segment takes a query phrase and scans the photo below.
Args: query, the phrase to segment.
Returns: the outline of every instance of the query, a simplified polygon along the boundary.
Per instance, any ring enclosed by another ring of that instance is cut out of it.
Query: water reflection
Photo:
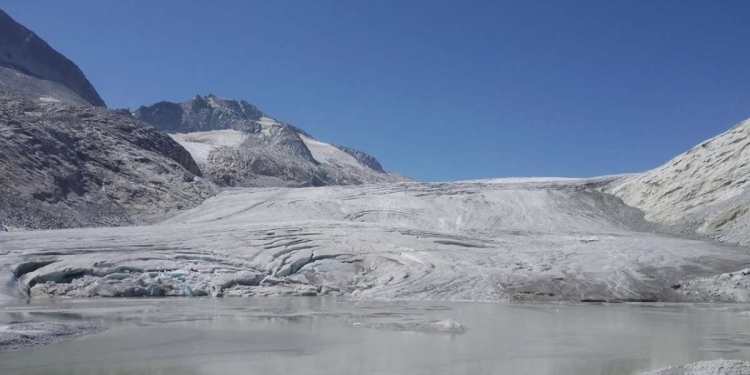
[[[631,374],[646,370],[717,358],[750,359],[750,317],[738,315],[742,306],[734,305],[730,308],[670,305],[629,305],[453,303],[400,302],[396,303],[340,301],[322,298],[299,298],[295,299],[237,299],[115,300],[80,301],[0,309],[0,320],[45,319],[94,321],[112,327],[109,331],[56,346],[0,354],[0,374],[233,374],[264,373],[277,374]],[[410,322],[439,320],[448,318],[462,322],[470,330],[463,334],[451,334],[369,329],[367,323],[385,322],[387,327],[409,327]]]

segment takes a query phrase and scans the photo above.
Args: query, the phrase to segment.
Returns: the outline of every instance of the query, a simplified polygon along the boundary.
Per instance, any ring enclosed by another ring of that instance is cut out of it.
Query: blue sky
[[[373,154],[389,169],[423,180],[437,181],[512,176],[587,176],[640,171],[655,167],[750,116],[750,1],[540,1],[224,1],[30,1],[0,0],[0,7],[78,64],[111,108],[134,107],[163,100],[183,101],[197,94],[213,93],[219,96],[247,100],[278,119],[298,125],[320,140],[351,146]]]

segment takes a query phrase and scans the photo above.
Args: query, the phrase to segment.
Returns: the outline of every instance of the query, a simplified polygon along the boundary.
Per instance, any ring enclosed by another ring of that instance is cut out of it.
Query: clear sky
[[[163,100],[184,101],[197,94],[213,93],[221,97],[247,100],[277,119],[295,124],[321,140],[357,148],[375,155],[388,170],[431,181],[517,176],[588,176],[641,171],[660,165],[672,157],[750,117],[750,0],[704,1],[677,0],[641,1],[462,1],[458,0],[390,1],[265,1],[34,1],[0,0],[0,7],[78,64],[111,108],[134,107]]]

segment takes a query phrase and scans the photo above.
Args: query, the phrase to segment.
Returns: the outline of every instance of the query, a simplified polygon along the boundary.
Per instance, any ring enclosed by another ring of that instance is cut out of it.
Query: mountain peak
[[[148,106],[141,106],[135,112],[135,117],[152,125],[159,130],[167,132],[188,132],[232,129],[246,131],[256,131],[264,118],[270,118],[255,106],[243,100],[234,100],[221,98],[210,93],[204,96],[198,95],[183,103],[161,102]]]
[[[316,140],[300,128],[276,120],[246,101],[220,98],[212,93],[180,103],[161,102],[150,106],[141,106],[135,113],[136,118],[153,125],[157,129],[169,133],[190,152],[210,179],[222,186],[293,186],[342,185],[405,180],[405,178],[388,174],[374,157],[352,148],[337,146]]]
[[[80,69],[69,59],[54,49],[47,43],[30,30],[17,22],[5,12],[0,9],[0,67],[2,71],[3,81],[0,85],[0,93],[6,92],[34,100],[44,99],[67,102],[74,104],[88,104],[94,106],[105,107],[105,103]],[[11,74],[15,72],[20,74]]]

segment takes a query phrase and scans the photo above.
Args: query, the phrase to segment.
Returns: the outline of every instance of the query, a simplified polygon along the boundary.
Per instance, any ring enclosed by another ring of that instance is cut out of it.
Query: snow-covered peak
[[[213,94],[201,95],[182,103],[161,102],[150,106],[142,106],[135,111],[134,116],[171,135],[188,150],[202,167],[219,184],[236,186],[279,185],[327,185],[356,184],[372,182],[403,181],[407,178],[386,173],[375,158],[363,152],[347,147],[330,144],[317,140],[301,129],[273,118],[246,101],[221,98]]]

